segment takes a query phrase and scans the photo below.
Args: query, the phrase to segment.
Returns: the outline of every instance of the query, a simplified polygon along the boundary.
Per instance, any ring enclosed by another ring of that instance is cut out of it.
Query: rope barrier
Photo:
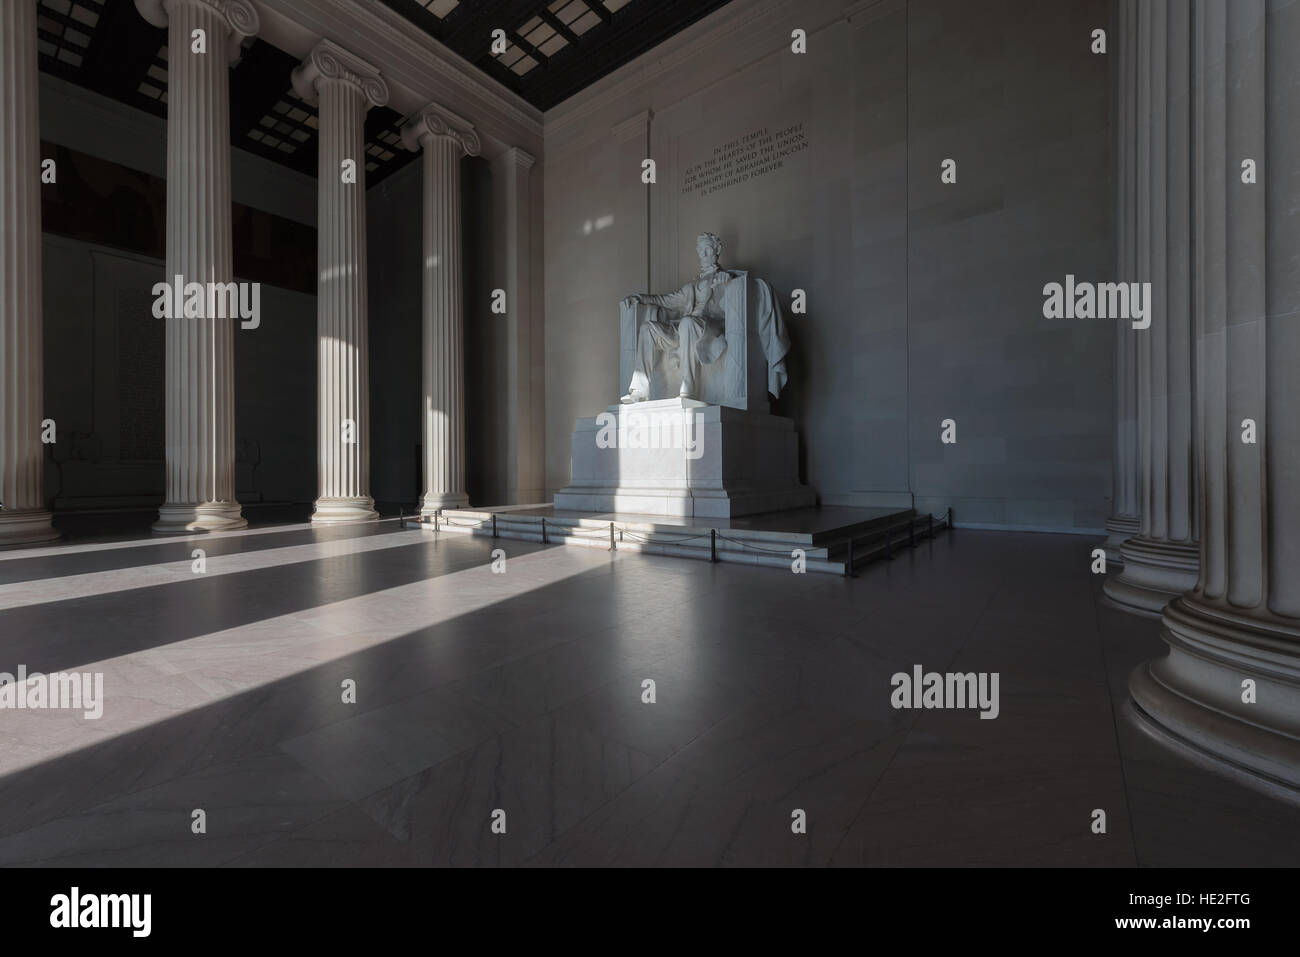
[[[771,549],[765,548],[740,540],[735,539],[719,534],[717,537],[722,540],[746,548],[756,551],[772,554],[779,554],[788,557],[791,553],[792,549]],[[821,547],[819,546],[810,546],[813,547]]]
[[[483,528],[487,524],[485,520],[480,520],[476,522],[459,522],[445,516],[442,516],[442,523],[451,526],[471,528]]]
[[[663,545],[679,544],[704,538],[709,536],[700,535],[670,539],[656,540],[639,536],[624,529],[621,533],[624,539],[646,544]]]

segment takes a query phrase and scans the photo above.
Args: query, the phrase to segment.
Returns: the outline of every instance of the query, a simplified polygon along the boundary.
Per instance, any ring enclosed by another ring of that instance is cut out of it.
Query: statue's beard
[[[700,275],[703,277],[711,276],[719,270],[719,266],[716,262],[714,263],[702,266]]]

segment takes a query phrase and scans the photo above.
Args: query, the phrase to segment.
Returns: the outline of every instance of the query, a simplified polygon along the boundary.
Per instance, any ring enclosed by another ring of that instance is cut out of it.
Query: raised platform
[[[802,550],[806,571],[850,575],[855,564],[886,556],[949,526],[949,519],[916,514],[913,509],[863,508],[833,506],[794,509],[738,518],[681,517],[620,512],[591,512],[556,510],[550,504],[445,510],[431,519],[408,519],[405,524],[433,531],[629,551],[703,560],[765,565],[791,570],[796,548]]]
[[[624,513],[701,519],[728,518],[816,506],[816,492],[798,480],[798,437],[792,419],[688,399],[675,398],[611,406],[597,416],[577,420],[572,440],[572,480],[555,495],[555,509],[572,512]]]

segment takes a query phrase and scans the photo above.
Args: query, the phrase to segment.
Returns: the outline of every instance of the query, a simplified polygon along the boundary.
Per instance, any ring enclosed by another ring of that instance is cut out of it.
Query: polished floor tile
[[[1128,673],[1161,650],[1158,624],[1102,606],[1087,537],[956,530],[862,569],[857,579],[407,530],[384,522],[320,530],[299,523],[182,540],[124,533],[0,555],[0,672],[74,670],[103,674],[103,717],[68,710],[0,710],[0,865],[333,866],[972,866],[1293,865],[1300,860],[1300,809],[1187,760],[1137,728],[1127,707]],[[893,676],[916,668],[941,672],[999,674],[998,712],[894,707]],[[192,572],[189,551],[203,546],[209,571]],[[493,571],[492,548],[506,551],[505,572]],[[1090,827],[1095,810],[1107,812],[1104,835]],[[207,832],[192,832],[194,810],[205,811]]]

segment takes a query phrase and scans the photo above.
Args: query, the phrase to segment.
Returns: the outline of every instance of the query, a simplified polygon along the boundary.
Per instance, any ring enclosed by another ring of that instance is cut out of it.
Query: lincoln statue
[[[727,349],[723,293],[728,283],[742,275],[722,269],[719,264],[723,244],[717,235],[706,231],[697,238],[696,249],[700,263],[700,275],[675,292],[660,294],[634,294],[623,299],[624,307],[642,304],[654,307],[654,317],[642,322],[636,334],[636,354],[628,393],[621,398],[622,403],[637,403],[651,398],[651,380],[661,354],[675,352],[678,358],[681,378],[678,396],[688,399],[700,399],[699,378],[702,365],[713,364]],[[759,282],[763,305],[760,310],[759,329],[769,363],[769,391],[778,396],[785,381],[784,357],[790,347],[778,307],[768,284]]]

